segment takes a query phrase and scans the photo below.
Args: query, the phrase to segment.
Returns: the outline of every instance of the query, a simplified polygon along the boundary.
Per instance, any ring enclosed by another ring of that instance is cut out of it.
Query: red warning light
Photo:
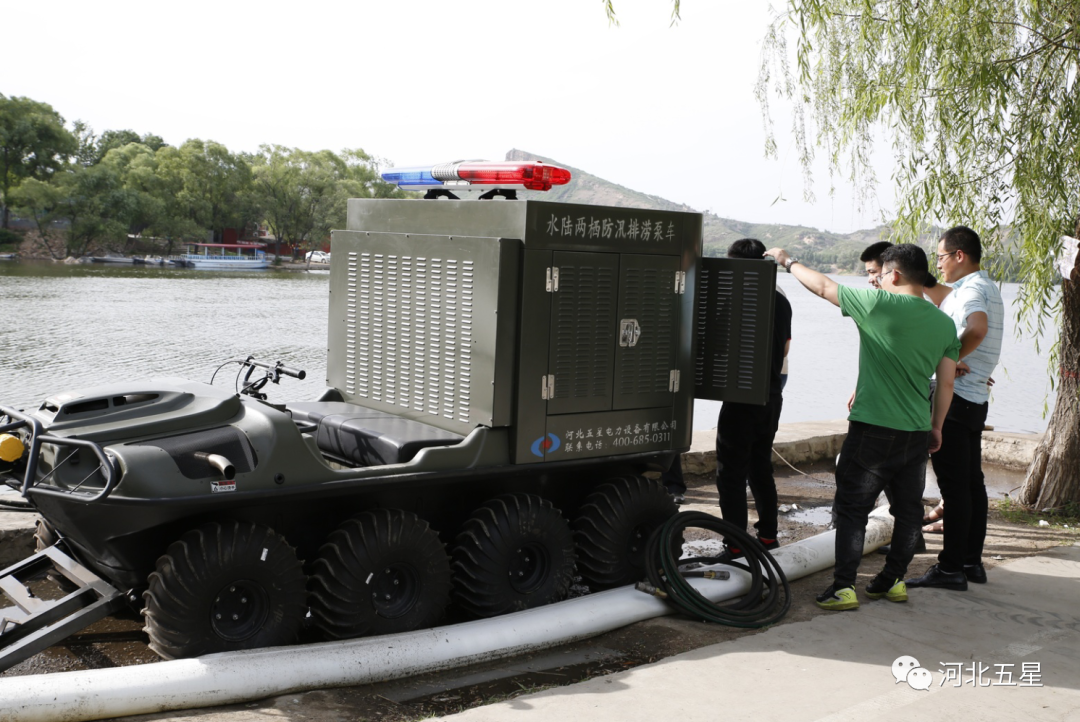
[[[473,163],[467,162],[459,164],[455,169],[458,177],[471,183],[483,185],[520,185],[530,190],[543,191],[550,190],[553,185],[562,185],[568,183],[571,177],[570,172],[565,169],[536,162]]]

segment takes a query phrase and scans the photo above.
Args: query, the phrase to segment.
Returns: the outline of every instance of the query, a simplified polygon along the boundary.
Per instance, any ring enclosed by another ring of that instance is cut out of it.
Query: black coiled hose
[[[646,566],[649,583],[685,615],[709,622],[744,628],[759,628],[778,622],[790,608],[790,588],[782,569],[756,538],[717,517],[701,512],[680,512],[671,517],[650,536],[646,552]],[[722,605],[712,602],[693,587],[686,579],[694,577],[715,577],[713,572],[681,571],[679,567],[694,564],[714,565],[720,563],[742,569],[751,574],[750,590],[739,599]],[[742,550],[745,557],[740,560],[722,561],[718,558],[705,557],[678,559],[684,530],[691,527],[708,530],[725,537],[729,545]]]

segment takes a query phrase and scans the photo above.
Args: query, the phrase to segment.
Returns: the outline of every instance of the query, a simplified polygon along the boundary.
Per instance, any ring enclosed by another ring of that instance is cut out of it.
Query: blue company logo
[[[549,433],[546,436],[538,438],[531,446],[531,450],[533,454],[539,457],[543,457],[545,453],[557,451],[561,445],[560,439],[554,434]]]

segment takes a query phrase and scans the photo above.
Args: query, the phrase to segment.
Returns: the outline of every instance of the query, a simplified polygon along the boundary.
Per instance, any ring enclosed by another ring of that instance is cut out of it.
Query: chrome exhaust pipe
[[[221,455],[204,452],[194,452],[195,458],[206,462],[221,473],[226,481],[234,481],[236,472],[235,467],[227,458]]]

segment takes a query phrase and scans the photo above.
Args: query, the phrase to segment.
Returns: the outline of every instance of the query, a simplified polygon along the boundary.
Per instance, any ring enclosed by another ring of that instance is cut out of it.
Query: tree
[[[199,226],[213,232],[215,239],[220,240],[224,228],[242,228],[255,217],[254,207],[251,202],[251,169],[245,159],[228,151],[226,147],[216,142],[190,139],[179,147],[163,146],[156,154],[159,175],[167,186],[173,189],[177,213]]]
[[[125,242],[132,217],[139,212],[140,197],[138,193],[124,186],[121,174],[114,168],[104,164],[89,167],[75,166],[45,182],[34,179],[25,180],[13,195],[14,205],[34,218],[46,248],[55,259],[65,254],[77,257],[89,254],[100,248]],[[58,222],[67,225],[66,247],[59,242],[60,236],[53,232]]]
[[[125,182],[150,194],[158,203],[157,212],[148,219],[147,234],[165,240],[167,244],[163,255],[172,256],[175,245],[206,240],[207,229],[201,226],[196,217],[196,213],[185,192],[185,174],[170,171],[169,163],[164,160],[174,150],[163,146],[154,153],[154,166],[151,174],[142,166],[137,166],[135,174],[129,176]]]
[[[2,207],[2,228],[9,228],[9,192],[27,178],[44,180],[63,167],[70,155],[75,152],[77,145],[75,138],[64,126],[64,120],[50,105],[22,97],[7,97],[0,93],[0,203]]]
[[[169,216],[179,212],[172,200],[173,192],[159,175],[157,159],[154,149],[139,142],[128,142],[108,150],[100,161],[100,167],[108,169],[116,174],[124,191],[127,211],[125,217],[128,224],[126,239],[129,246],[123,250],[128,253],[135,237],[148,232],[152,235],[159,235],[159,229],[174,230],[174,220]]]
[[[327,238],[332,229],[345,227],[347,199],[361,197],[405,197],[396,187],[381,180],[376,169],[376,162],[361,149],[345,150],[339,155],[327,150],[313,152],[279,146],[264,145],[252,159],[255,200],[272,233],[282,242],[310,250]]]
[[[18,210],[21,215],[31,218],[35,223],[41,243],[52,258],[58,260],[66,257],[66,229],[59,229],[53,224],[60,219],[60,212],[64,202],[63,194],[56,184],[40,181],[36,179],[27,179],[11,192],[10,199],[12,206]]]
[[[110,150],[122,148],[130,144],[140,144],[155,152],[161,148],[167,145],[161,137],[153,134],[146,134],[140,136],[133,130],[106,130],[99,137],[92,128],[82,121],[76,121],[73,126],[75,135],[78,140],[78,149],[75,154],[76,160],[79,164],[86,166],[95,165],[103,160]]]
[[[106,245],[113,245],[126,240],[129,216],[136,210],[137,202],[135,195],[123,188],[121,176],[113,169],[101,166],[96,166],[89,168],[79,168],[56,178],[57,184],[63,194],[63,202],[59,211],[60,217],[70,222],[67,240],[68,254],[77,257],[90,254]]]
[[[291,246],[305,247],[309,240],[317,236],[321,239],[322,231],[333,204],[337,185],[344,175],[345,165],[337,155],[328,150],[313,152],[279,146],[264,145],[252,160],[255,201],[272,233],[279,241]]]
[[[326,218],[323,223],[323,233],[328,234],[332,229],[345,227],[347,219],[347,203],[350,198],[401,198],[418,197],[418,194],[403,191],[394,184],[383,181],[377,169],[385,162],[369,155],[361,149],[344,149],[339,156],[343,166],[342,176],[337,186]]]
[[[1062,235],[1080,233],[1080,2],[1030,0],[789,0],[786,12],[778,16],[768,32],[758,91],[774,147],[768,101],[770,90],[795,105],[794,135],[807,170],[817,147],[827,152],[832,172],[846,172],[858,188],[872,186],[871,152],[876,131],[886,127],[893,138],[899,206],[895,240],[914,240],[930,222],[962,223],[979,230],[991,254],[1000,253],[1010,233],[1017,240],[1015,261],[1023,279],[1020,295],[1022,319],[1037,330],[1060,315],[1061,333],[1055,354],[1058,397],[1046,434],[1029,469],[1020,500],[1039,509],[1080,502],[1080,294],[1077,281],[1057,278],[1052,263],[1061,248]],[[788,34],[795,35],[794,70],[789,63]],[[816,138],[807,132],[806,115],[816,123]]]

